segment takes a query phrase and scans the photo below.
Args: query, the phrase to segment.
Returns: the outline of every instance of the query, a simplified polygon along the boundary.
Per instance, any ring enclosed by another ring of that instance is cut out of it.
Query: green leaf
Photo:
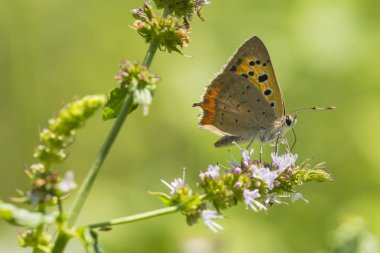
[[[150,195],[158,198],[164,205],[168,206],[172,206],[174,205],[173,200],[170,196],[164,193],[158,192],[149,192]]]
[[[114,87],[116,88],[111,89],[109,93],[108,94],[108,100],[106,104],[103,109],[103,120],[107,120],[117,118],[118,115],[120,111],[126,96],[128,92],[128,89],[124,88]]]

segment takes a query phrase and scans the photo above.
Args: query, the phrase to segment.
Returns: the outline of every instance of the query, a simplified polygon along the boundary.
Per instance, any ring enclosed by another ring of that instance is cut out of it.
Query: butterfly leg
[[[251,139],[249,143],[246,148],[247,152],[248,150],[252,144],[255,139],[257,135],[256,133]]]
[[[263,143],[260,142],[260,146],[259,159],[260,164],[262,161],[263,147]]]
[[[280,134],[277,134],[276,142],[275,147],[275,155],[277,156],[278,155],[279,147],[280,143],[279,142]]]

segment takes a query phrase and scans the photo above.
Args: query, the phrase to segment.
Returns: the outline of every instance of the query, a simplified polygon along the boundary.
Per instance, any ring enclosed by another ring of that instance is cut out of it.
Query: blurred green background
[[[290,205],[275,206],[266,213],[254,213],[239,205],[224,213],[228,218],[219,222],[226,230],[215,235],[201,224],[188,227],[183,216],[176,214],[128,225],[116,227],[110,232],[100,233],[100,242],[108,252],[201,252],[261,252],[270,253],[319,252],[326,247],[331,233],[345,217],[358,216],[363,218],[374,235],[380,238],[380,148],[379,143],[380,115],[380,2],[376,0],[288,0],[249,0],[227,1],[214,0],[211,5],[202,9],[205,23],[195,16],[192,23],[191,45],[183,52],[190,57],[159,52],[153,61],[152,70],[162,77],[148,117],[143,117],[140,109],[129,117],[111,152],[82,212],[78,224],[87,224],[163,207],[161,203],[148,195],[147,191],[168,191],[159,179],[171,180],[182,175],[182,168],[187,167],[187,183],[194,185],[199,171],[207,168],[208,164],[223,163],[231,159],[228,149],[214,149],[216,136],[197,127],[197,109],[191,107],[192,103],[199,101],[203,88],[243,41],[253,35],[259,36],[268,47],[285,99],[288,111],[316,105],[335,105],[337,110],[333,112],[311,112],[300,115],[296,128],[298,140],[295,150],[301,159],[313,157],[315,163],[325,161],[335,180],[330,183],[313,183],[305,185],[301,191],[310,203],[300,201]],[[0,0],[0,199],[8,201],[17,188],[24,189],[29,186],[23,171],[24,165],[32,162],[32,153],[38,139],[38,131],[63,104],[86,94],[104,93],[117,84],[112,80],[120,61],[125,58],[142,60],[148,47],[135,31],[127,27],[133,22],[129,9],[143,5],[141,1],[112,0],[108,1],[36,0],[32,1]],[[77,140],[61,170],[74,170],[78,184],[82,180],[111,126],[112,121],[102,122],[100,114],[96,114],[78,134]],[[18,248],[16,234],[22,230],[0,222],[0,252],[30,252]],[[72,241],[69,252],[82,252],[79,243]],[[72,199],[65,203],[66,211]]]

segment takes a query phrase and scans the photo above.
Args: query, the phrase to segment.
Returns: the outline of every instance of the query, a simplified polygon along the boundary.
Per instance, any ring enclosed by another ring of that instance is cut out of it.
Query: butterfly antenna
[[[292,128],[292,130],[294,137],[294,142],[290,150],[291,153],[297,141],[297,139],[296,134],[294,128]]]
[[[336,108],[335,106],[332,106],[328,107],[314,107],[303,109],[297,110],[293,112],[289,113],[292,115],[295,115],[302,112],[310,111],[325,110],[335,110]]]

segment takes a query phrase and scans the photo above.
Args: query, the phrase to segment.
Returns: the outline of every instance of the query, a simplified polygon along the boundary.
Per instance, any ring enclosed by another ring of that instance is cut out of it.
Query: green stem
[[[93,163],[91,168],[83,182],[78,192],[77,196],[69,213],[68,223],[69,227],[73,226],[82,208],[94,182],[109,152],[127,116],[131,110],[133,105],[132,95],[127,95],[121,110],[113,126],[101,148],[99,151],[97,156]],[[54,246],[52,253],[61,253],[65,248],[70,238],[69,236],[64,233],[65,232],[60,231]],[[150,45],[146,54],[143,64],[149,68],[159,45],[158,40],[154,39],[150,43]],[[170,12],[168,8],[165,8],[163,14],[165,18]]]
[[[169,214],[176,212],[180,210],[181,205],[177,205],[179,206],[174,206],[155,210],[139,214],[124,217],[115,219],[113,219],[109,221],[93,224],[88,225],[88,227],[93,228],[105,227],[124,224],[152,218],[161,216]]]
[[[36,236],[37,240],[35,244],[33,249],[33,253],[41,252],[40,251],[39,246],[40,238],[43,234],[46,225],[44,224],[42,224],[38,226],[36,230]],[[40,203],[37,208],[37,211],[44,214],[46,213],[46,208],[45,204],[41,203]]]
[[[70,227],[73,226],[80,212],[95,180],[115,140],[127,116],[132,109],[133,105],[133,99],[131,94],[128,94],[125,99],[124,103],[118,116],[109,133],[98,154],[92,166],[80,188],[78,192],[77,196],[70,211],[69,216],[68,224]]]

